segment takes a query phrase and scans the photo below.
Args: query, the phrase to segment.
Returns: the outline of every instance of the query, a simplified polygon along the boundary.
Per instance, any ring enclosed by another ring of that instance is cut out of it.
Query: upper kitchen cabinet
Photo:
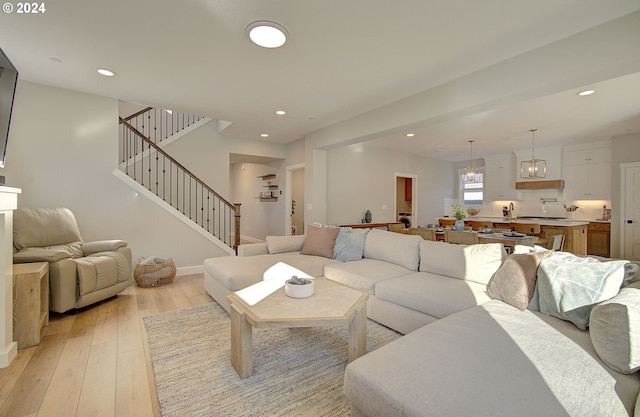
[[[505,200],[520,200],[520,195],[519,191],[515,189],[515,185],[517,172],[516,165],[516,158],[513,153],[494,155],[490,157],[485,157],[484,192],[484,198],[486,201]]]
[[[610,142],[599,142],[590,144],[570,146],[566,147],[563,154],[565,187],[564,194],[565,201],[582,200],[611,200],[611,164],[612,154]]]

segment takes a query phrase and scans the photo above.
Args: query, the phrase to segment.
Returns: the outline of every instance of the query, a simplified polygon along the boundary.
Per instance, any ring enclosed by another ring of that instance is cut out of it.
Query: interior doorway
[[[629,163],[621,164],[621,203],[620,222],[621,240],[621,258],[636,261],[640,261],[640,162],[638,163]]]
[[[416,227],[418,223],[417,215],[418,189],[417,184],[418,176],[414,174],[400,173],[395,173],[395,220],[404,223],[405,228]]]
[[[285,223],[287,235],[301,235],[305,233],[304,214],[304,209],[305,205],[304,196],[305,168],[304,163],[286,167],[285,205]]]

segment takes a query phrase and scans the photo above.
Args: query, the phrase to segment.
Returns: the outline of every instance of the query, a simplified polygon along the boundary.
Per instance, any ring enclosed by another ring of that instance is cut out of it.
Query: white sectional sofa
[[[611,299],[589,309],[594,332],[581,330],[573,323],[521,306],[504,297],[518,308],[500,300],[499,278],[523,266],[509,258],[501,244],[457,245],[422,240],[419,236],[404,235],[373,229],[365,235],[310,227],[306,236],[270,236],[265,243],[240,245],[237,257],[213,258],[205,261],[205,290],[228,311],[227,294],[262,280],[263,272],[278,262],[285,262],[316,277],[324,277],[369,292],[367,316],[399,332],[405,336],[349,364],[345,370],[344,390],[352,405],[352,416],[620,416],[635,415],[639,417],[640,365],[640,284],[633,284]],[[535,293],[535,308],[546,303],[546,289],[539,295]],[[525,296],[525,305],[532,296],[532,286]],[[568,267],[577,272],[588,264]],[[539,262],[544,265],[543,255],[535,264],[534,275]],[[516,293],[516,299],[522,300],[522,294]]]

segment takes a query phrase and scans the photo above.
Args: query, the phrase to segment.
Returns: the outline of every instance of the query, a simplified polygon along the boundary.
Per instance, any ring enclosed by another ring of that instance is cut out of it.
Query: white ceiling
[[[232,122],[223,134],[235,137],[289,143],[321,129],[395,102],[584,31],[598,25],[640,10],[640,0],[401,0],[243,0],[112,0],[108,1],[58,0],[45,3],[46,13],[29,15],[0,13],[0,45],[25,80],[116,98],[127,102],[185,111]],[[539,128],[535,146],[604,140],[616,135],[640,131],[640,68],[617,72],[624,75],[590,84],[599,93],[586,98],[577,97],[575,88],[565,89],[559,85],[518,101],[514,100],[445,121],[407,127],[417,133],[414,139],[405,138],[403,130],[394,125],[393,134],[381,132],[370,144],[450,160],[463,160],[468,157],[468,139],[475,138],[474,153],[481,155],[530,147],[530,128]],[[287,43],[280,49],[263,49],[249,42],[244,28],[256,20],[273,20],[286,27],[290,35]],[[97,75],[96,67],[105,67],[117,72],[113,79]],[[279,108],[288,111],[285,116],[274,115]],[[261,132],[270,134],[269,139],[260,139]],[[540,62],[540,71],[545,71],[545,63]]]

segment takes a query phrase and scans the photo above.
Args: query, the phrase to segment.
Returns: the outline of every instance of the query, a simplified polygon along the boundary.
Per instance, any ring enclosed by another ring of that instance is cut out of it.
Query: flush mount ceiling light
[[[269,21],[256,21],[247,26],[246,31],[251,41],[257,45],[267,48],[277,48],[281,46],[286,42],[288,34],[287,30],[281,25],[277,23]]]
[[[278,115],[285,115],[286,113],[286,111],[282,110],[277,110],[275,113]]]
[[[585,89],[587,90],[583,90],[577,93],[577,95],[582,96],[586,96],[594,94],[597,91],[594,89]]]
[[[114,72],[108,69],[104,68],[97,68],[97,72],[102,75],[105,76],[109,77],[113,77],[115,74]]]
[[[472,148],[474,140],[469,140],[470,146],[470,156],[469,165],[463,168],[463,181],[466,183],[472,183],[480,181],[478,175],[480,173],[479,169],[474,168],[473,165],[472,152]]]
[[[270,137],[269,136],[269,134],[265,133],[260,134],[260,136],[264,138]]]
[[[534,153],[534,149],[535,133],[538,129],[529,129],[532,133],[532,156],[530,160],[526,160],[521,162],[521,171],[520,169],[521,178],[526,179],[531,179],[546,178],[546,160],[536,159]]]
[[[413,133],[408,133],[404,136],[409,137],[413,137],[416,135]]]

